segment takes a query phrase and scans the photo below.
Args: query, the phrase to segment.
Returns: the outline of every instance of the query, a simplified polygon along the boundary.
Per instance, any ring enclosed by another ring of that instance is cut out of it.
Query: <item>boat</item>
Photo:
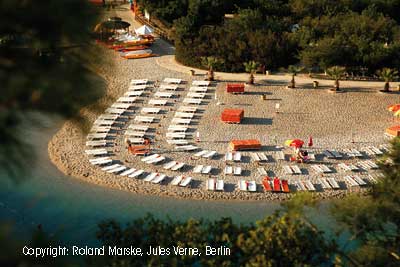
[[[281,180],[281,184],[282,190],[284,193],[289,193],[290,191],[288,184],[288,181],[286,180]]]
[[[120,52],[125,52],[141,50],[145,50],[149,48],[148,46],[144,45],[140,45],[136,46],[131,46],[120,48],[114,49]]]
[[[153,51],[149,49],[147,49],[145,50],[131,51],[123,53],[121,53],[121,56],[127,59],[131,59],[144,58],[148,57],[157,56],[151,52]]]
[[[271,188],[270,179],[271,181],[270,177],[267,176],[263,178],[262,183],[263,187],[265,191],[272,191],[272,186]]]
[[[274,178],[273,183],[273,191],[276,192],[281,192],[281,190],[280,179],[276,178]]]

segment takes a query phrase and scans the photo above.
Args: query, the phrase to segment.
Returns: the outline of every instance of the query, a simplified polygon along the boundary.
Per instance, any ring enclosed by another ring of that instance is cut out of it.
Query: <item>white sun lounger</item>
[[[127,141],[128,141],[133,144],[144,144],[145,140],[144,138],[132,138],[128,137],[124,139]]]
[[[233,161],[238,162],[242,161],[241,160],[241,153],[239,152],[234,152],[233,155]]]
[[[103,114],[99,116],[98,119],[106,120],[110,120],[114,121],[120,117],[118,115],[108,114]]]
[[[163,156],[159,156],[157,157],[146,161],[146,163],[151,164],[156,164],[161,162],[165,160],[165,157]]]
[[[302,172],[300,168],[296,165],[292,165],[294,166],[291,166],[292,171],[293,169],[293,174],[300,175],[302,174]]]
[[[187,126],[174,125],[172,125],[168,127],[167,131],[170,132],[185,132],[189,129],[188,128]]]
[[[178,108],[178,111],[181,112],[185,112],[196,113],[198,108],[196,107],[186,106],[182,106]]]
[[[182,118],[191,119],[195,116],[194,115],[193,113],[180,112],[176,112],[174,116],[176,118]]]
[[[101,140],[99,141],[88,141],[86,142],[86,146],[97,147],[99,147],[106,146],[106,142],[105,140]]]
[[[175,147],[176,150],[181,151],[193,151],[198,149],[198,147],[191,145],[187,145],[185,146],[179,146]]]
[[[208,87],[201,87],[193,86],[189,88],[189,92],[195,92],[206,93],[208,91]]]
[[[322,169],[322,172],[325,173],[331,173],[332,171],[330,168],[325,165],[321,164],[323,165],[319,165],[320,169]]]
[[[135,172],[137,170],[135,168],[131,168],[124,171],[125,172],[120,173],[120,176],[127,176]]]
[[[260,162],[261,160],[258,155],[258,154],[253,152],[251,153],[250,154],[251,159],[255,162]]]
[[[233,167],[231,166],[226,166],[224,169],[224,174],[228,175],[233,174]]]
[[[161,183],[166,177],[166,175],[164,174],[160,174],[156,176],[151,182],[157,184]]]
[[[160,108],[144,107],[143,109],[142,107],[141,113],[146,114],[158,114],[161,110]]]
[[[147,85],[131,85],[130,87],[129,85],[128,91],[144,91],[147,87]]]
[[[378,165],[371,160],[368,160],[364,162],[369,166],[370,166],[371,169],[377,169],[380,167]]]
[[[111,108],[123,109],[127,110],[128,109],[133,105],[129,103],[119,103],[117,102],[113,104],[112,103]]]
[[[112,159],[109,157],[101,157],[103,158],[90,159],[89,162],[93,165],[102,165],[110,163],[112,163]]]
[[[94,125],[103,126],[111,126],[116,122],[113,120],[97,119],[94,123]]]
[[[148,80],[149,79],[132,79],[130,83],[132,85],[134,85],[147,84]]]
[[[178,124],[189,125],[191,123],[191,119],[174,118],[173,118],[171,122],[173,124]]]
[[[205,93],[198,93],[194,92],[190,92],[187,94],[187,98],[199,99],[203,99],[206,95]]]
[[[324,172],[320,167],[319,165],[311,165],[311,168],[318,173],[323,173]]]
[[[136,122],[151,123],[153,122],[155,118],[154,117],[146,116],[136,116],[134,120]]]
[[[103,139],[105,139],[107,137],[107,133],[91,133],[93,134],[88,134],[87,137],[88,140]]]
[[[154,106],[163,106],[167,105],[168,101],[169,100],[156,99],[152,99],[150,100],[149,100],[148,104]]]
[[[370,182],[376,184],[378,181],[377,182],[376,178],[375,178],[371,175],[369,175],[367,176]]]
[[[173,171],[177,171],[181,169],[185,166],[185,163],[184,163],[180,162],[182,163],[178,163],[170,169]]]
[[[376,155],[383,155],[383,153],[379,148],[372,146],[370,148],[375,154]]]
[[[301,191],[306,191],[307,189],[304,184],[300,181],[297,181],[295,184],[298,190]]]
[[[158,173],[153,173],[155,172],[148,174],[143,180],[147,182],[149,182],[156,178],[158,175]]]
[[[180,84],[182,81],[182,79],[170,78],[166,78],[162,81],[165,83],[172,84]]]
[[[146,134],[145,132],[139,131],[126,131],[125,134],[126,136],[130,137],[143,138]]]
[[[225,161],[233,161],[233,153],[231,152],[227,152],[225,155]]]
[[[190,104],[200,105],[202,102],[202,100],[201,99],[189,98],[184,98],[183,103]]]
[[[168,133],[167,131],[166,136],[167,138],[172,139],[182,139],[191,138],[192,136],[192,134],[186,133],[169,132]]]
[[[125,170],[128,168],[125,166],[120,166],[120,167],[112,169],[107,171],[109,173],[117,173]]]
[[[335,159],[342,159],[343,157],[341,153],[334,150],[329,150],[329,151],[333,156]]]
[[[242,168],[240,167],[234,167],[233,170],[233,174],[236,175],[241,175],[242,171]]]
[[[185,176],[180,175],[175,177],[174,178],[171,182],[171,185],[178,186],[180,182],[181,182],[184,177]]]
[[[111,126],[103,126],[95,125],[91,128],[90,133],[107,133],[111,130]]]
[[[274,155],[276,155],[276,159],[279,160],[285,160],[285,153],[284,155],[283,151],[279,151]]]
[[[187,177],[185,178],[180,182],[179,186],[184,187],[188,186],[192,179],[192,177]]]
[[[224,181],[219,179],[219,180],[216,181],[216,191],[224,191]]]
[[[215,151],[211,151],[206,154],[202,156],[205,158],[212,158],[218,153]]]
[[[178,89],[178,85],[168,84],[162,84],[158,87],[163,90],[167,90],[176,91]]]
[[[285,166],[284,164],[283,169],[285,172],[285,174],[294,174],[294,173],[290,166],[286,165]]]
[[[316,190],[313,184],[309,181],[304,181],[304,184],[308,191],[316,191]]]
[[[261,152],[256,154],[258,155],[259,158],[261,160],[259,161],[266,162],[268,161],[268,157],[264,154],[266,153]]]
[[[256,192],[257,186],[256,187],[256,182],[254,181],[248,181],[247,183],[247,187],[248,191],[252,192]]]
[[[356,175],[352,176],[352,177],[358,184],[358,185],[362,186],[366,185],[366,182],[358,176]]]
[[[330,185],[333,189],[339,189],[340,187],[336,180],[334,178],[330,177],[326,178],[326,179]]]
[[[188,145],[189,143],[189,141],[184,139],[173,139],[169,140],[170,139],[166,140],[168,144],[177,145]]]
[[[130,175],[127,177],[133,178],[137,178],[141,176],[144,172],[144,170],[137,170]]]
[[[215,180],[213,179],[207,179],[206,184],[206,190],[214,191],[215,189]]]
[[[201,157],[206,154],[210,152],[207,150],[202,150],[194,154],[195,157]]]
[[[119,164],[114,164],[112,165],[111,165],[101,168],[102,171],[107,171],[111,170],[115,168],[117,168],[123,165]]]
[[[147,156],[141,159],[142,162],[148,162],[146,161],[151,160],[160,156],[159,154],[153,154],[148,156]]]
[[[203,174],[209,174],[211,172],[212,168],[211,166],[204,166],[201,172]]]
[[[260,175],[267,175],[267,170],[266,172],[265,168],[261,167],[260,166],[257,170]]]
[[[319,178],[318,181],[321,185],[321,186],[324,190],[326,189],[330,189],[332,188],[328,182],[324,179],[323,178]]]
[[[167,163],[162,167],[165,169],[169,170],[170,169],[178,163],[176,161],[172,161]]]
[[[198,174],[202,172],[204,166],[202,165],[198,165],[193,169],[193,173],[194,173]]]
[[[139,97],[143,95],[144,91],[127,91],[124,95],[124,96],[129,97]]]
[[[132,124],[127,128],[130,129],[131,129],[135,131],[141,131],[146,132],[150,127],[147,125],[142,125]]]
[[[170,98],[175,94],[168,92],[156,92],[154,95],[155,97],[160,98]]]
[[[85,150],[85,152],[87,155],[98,156],[103,155],[107,155],[108,153],[109,152],[105,149],[93,149],[89,150]]]
[[[348,165],[344,163],[340,163],[339,165],[338,163],[338,167],[345,171],[351,171],[351,169]]]
[[[107,113],[119,115],[121,115],[126,112],[126,109],[114,108],[108,108],[104,111]]]
[[[241,191],[247,191],[247,182],[244,180],[239,180],[238,183],[238,189]]]
[[[347,183],[352,187],[354,186],[358,186],[359,184],[350,176],[345,176],[344,178]]]
[[[122,97],[121,97],[117,99],[117,103],[133,103],[135,102],[137,98],[135,97],[130,97],[124,96]]]
[[[192,81],[192,85],[197,86],[208,86],[210,85],[210,81],[197,80],[193,80],[195,81]]]

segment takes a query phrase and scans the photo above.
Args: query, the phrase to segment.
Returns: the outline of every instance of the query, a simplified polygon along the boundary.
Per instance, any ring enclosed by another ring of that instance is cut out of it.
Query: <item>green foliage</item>
[[[202,65],[210,70],[215,70],[213,69],[217,68],[223,64],[223,61],[221,59],[213,57],[202,57],[201,59],[202,61]]]
[[[331,77],[332,79],[336,80],[336,81],[341,79],[343,76],[345,72],[345,68],[340,66],[335,66],[328,68],[326,71],[327,75]]]
[[[261,65],[257,62],[253,61],[251,61],[243,63],[244,67],[245,67],[245,71],[251,74],[254,74],[260,66]]]
[[[388,68],[383,68],[382,70],[378,70],[377,73],[378,75],[383,81],[388,82],[392,82],[397,79],[399,78],[399,74],[397,70]]]

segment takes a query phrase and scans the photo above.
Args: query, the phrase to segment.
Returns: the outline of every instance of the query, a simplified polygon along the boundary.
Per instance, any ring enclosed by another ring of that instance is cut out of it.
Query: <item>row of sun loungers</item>
[[[332,159],[342,159],[343,157],[344,156],[340,153],[334,150],[327,150],[323,151],[323,153],[327,158]]]
[[[181,169],[185,166],[185,163],[175,161],[171,161],[167,163],[162,167],[167,170],[177,171]]]
[[[206,190],[215,191],[223,191],[224,189],[224,181],[219,179],[208,179],[206,182]]]
[[[209,174],[211,172],[212,168],[212,166],[208,165],[209,166],[198,165],[193,169],[193,173],[200,174]]]

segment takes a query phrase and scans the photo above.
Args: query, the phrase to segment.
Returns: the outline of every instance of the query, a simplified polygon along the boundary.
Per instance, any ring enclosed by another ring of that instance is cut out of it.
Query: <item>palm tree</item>
[[[336,92],[340,91],[339,85],[339,81],[343,75],[345,71],[345,67],[337,66],[333,66],[326,70],[327,75],[331,77],[331,78],[335,80],[334,85],[334,91]]]
[[[258,62],[252,61],[247,62],[243,63],[246,72],[250,73],[249,82],[249,84],[254,84],[254,73],[256,72],[260,65]]]
[[[295,76],[299,73],[304,70],[304,67],[292,65],[291,64],[288,68],[289,73],[291,73],[292,77],[292,78],[288,87],[291,88],[295,88]]]
[[[207,79],[207,80],[212,81],[214,81],[214,68],[215,68],[221,64],[222,64],[222,60],[218,58],[210,56],[208,57],[203,57],[201,58],[202,62],[202,65],[208,68]]]
[[[380,78],[385,82],[383,92],[389,92],[390,90],[390,85],[389,83],[399,78],[399,74],[397,70],[388,68],[383,68],[382,70],[378,70],[377,73]]]

